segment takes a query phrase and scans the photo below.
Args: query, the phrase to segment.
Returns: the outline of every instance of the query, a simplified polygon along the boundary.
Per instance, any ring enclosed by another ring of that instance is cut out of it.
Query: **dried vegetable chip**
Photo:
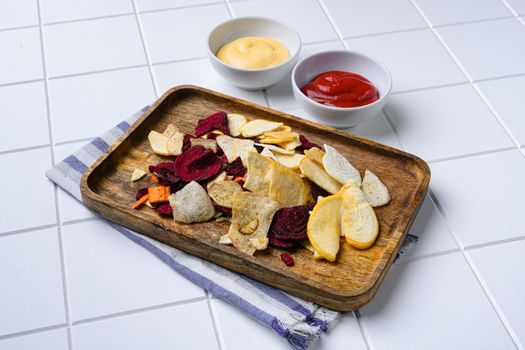
[[[173,214],[173,210],[170,204],[169,203],[165,203],[155,208],[155,211],[159,214],[163,216],[172,216]]]
[[[163,162],[150,167],[150,171],[158,177],[163,183],[168,184],[173,184],[177,183],[180,179],[176,169],[175,162]]]
[[[225,134],[230,135],[230,129],[229,131],[227,116],[225,112],[220,111],[198,121],[198,124],[195,130],[195,135],[200,136],[205,134],[213,130],[219,130]]]
[[[247,119],[243,115],[232,113],[228,113],[227,116],[227,121],[231,136],[236,136],[240,135],[240,131],[239,130],[243,125],[247,123]]]
[[[255,193],[259,193],[264,195],[268,195],[270,186],[270,182],[272,169],[272,161],[269,159],[254,152],[249,153],[247,160],[247,174],[245,183],[243,187],[246,189]]]
[[[275,161],[271,161],[271,165],[270,184],[268,193],[268,197],[280,203],[281,207],[288,207],[306,204],[310,198],[310,190],[305,182],[296,172]]]
[[[199,145],[211,150],[215,153],[218,151],[217,141],[210,139],[195,138],[191,138],[190,141],[190,145],[191,147]]]
[[[132,174],[131,179],[132,182],[135,182],[139,180],[145,176],[146,174],[146,172],[141,169],[135,169]]]
[[[362,182],[362,190],[367,200],[372,207],[376,207],[381,206],[387,204],[390,200],[390,195],[387,188],[375,174],[367,169],[365,171],[365,175]]]
[[[361,186],[361,177],[359,171],[342,155],[334,148],[329,145],[323,145],[327,153],[323,156],[322,163],[324,168],[329,175],[340,183],[345,185],[348,181],[352,180],[359,186]]]
[[[313,160],[319,164],[323,165],[323,157],[324,157],[326,153],[320,149],[315,147],[307,150],[304,150],[304,154],[308,157]]]
[[[152,130],[148,135],[148,140],[152,149],[153,152],[157,154],[166,156],[170,155],[167,149],[166,144],[167,146],[168,137],[154,130]]]
[[[234,195],[238,193],[243,191],[242,187],[236,182],[232,181],[221,181],[213,184],[208,188],[208,194],[214,202],[223,207],[232,208],[232,199]]]
[[[227,175],[242,177],[246,176],[246,169],[244,166],[240,157],[237,157],[234,161],[226,165],[225,169],[224,170]]]
[[[245,137],[253,137],[261,135],[266,132],[274,130],[282,126],[284,124],[279,122],[274,122],[262,119],[257,119],[250,121],[239,128],[241,135]]]
[[[277,153],[287,155],[291,155],[295,154],[294,150],[286,150],[281,147],[275,146],[276,145],[267,144],[255,143],[256,148],[258,146],[262,148],[267,148],[272,151],[273,154]]]
[[[290,266],[289,267],[294,265],[294,261],[292,257],[289,254],[285,253],[281,253],[280,255],[281,259],[285,264],[286,266]]]
[[[321,149],[321,146],[318,145],[309,141],[304,135],[300,135],[299,137],[299,141],[303,149],[310,149],[314,147]]]
[[[284,208],[279,209],[274,216],[270,228],[270,232],[279,239],[287,241],[295,241],[307,239],[307,225],[309,216],[309,212],[313,209],[311,205],[301,205],[297,206]]]
[[[194,181],[191,181],[181,190],[169,196],[169,201],[173,211],[173,216],[175,220],[183,223],[202,222],[209,220],[214,216],[215,210],[212,202],[208,195],[201,185]]]
[[[222,149],[228,160],[228,162],[232,162],[238,157],[240,157],[244,165],[249,152],[256,152],[254,145],[254,141],[245,139],[234,138],[226,135],[221,135],[216,139],[220,148]]]
[[[337,193],[341,187],[341,184],[336,181],[331,177],[328,174],[320,165],[313,161],[308,157],[304,157],[300,163],[300,168],[301,172],[313,182],[318,185],[325,190],[332,194]]]
[[[275,156],[276,160],[285,166],[292,169],[299,169],[299,166],[300,162],[304,156],[304,155],[296,153],[292,155],[275,154]]]
[[[222,169],[222,161],[215,155],[213,151],[206,149],[202,146],[194,146],[185,151],[179,156],[176,158],[175,165],[176,172],[182,180],[187,181],[195,180],[196,181],[209,179],[216,175]]]

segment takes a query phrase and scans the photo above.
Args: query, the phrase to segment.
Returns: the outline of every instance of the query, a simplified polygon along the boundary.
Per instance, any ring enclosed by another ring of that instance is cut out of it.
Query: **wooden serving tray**
[[[83,176],[81,184],[82,199],[88,208],[107,219],[177,248],[283,290],[297,296],[335,310],[348,311],[360,308],[371,300],[388,271],[423,200],[429,183],[430,173],[428,165],[418,157],[353,135],[246,101],[195,86],[183,85],[170,89],[142,116],[127,131]],[[314,260],[310,251],[301,248],[292,253],[295,263],[291,268],[284,265],[279,256],[282,250],[270,247],[251,256],[241,253],[231,246],[219,244],[219,237],[227,233],[229,222],[217,223],[213,221],[195,224],[181,224],[169,218],[162,218],[154,211],[146,207],[136,211],[130,208],[137,190],[145,185],[143,181],[132,183],[130,177],[133,170],[162,161],[163,157],[152,154],[147,138],[151,129],[163,131],[168,123],[175,123],[183,132],[192,134],[199,119],[221,110],[231,113],[239,113],[251,118],[261,118],[283,122],[317,144],[330,144],[339,150],[363,174],[366,168],[372,170],[387,185],[392,198],[390,204],[375,209],[380,225],[380,234],[375,244],[369,250],[357,250],[342,242],[336,263]]]

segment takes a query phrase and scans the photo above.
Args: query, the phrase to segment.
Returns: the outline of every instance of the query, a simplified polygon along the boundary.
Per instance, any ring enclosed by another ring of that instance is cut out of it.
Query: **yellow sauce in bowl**
[[[217,51],[217,56],[222,62],[238,68],[251,69],[266,68],[278,65],[286,61],[290,56],[288,49],[285,46],[275,39],[263,37],[242,37],[226,44]]]

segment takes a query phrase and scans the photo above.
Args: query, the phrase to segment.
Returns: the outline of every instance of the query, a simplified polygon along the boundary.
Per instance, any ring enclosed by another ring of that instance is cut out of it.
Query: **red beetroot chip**
[[[172,216],[173,214],[173,210],[169,203],[165,203],[155,208],[156,212],[161,215],[164,216]]]
[[[230,131],[228,125],[227,116],[225,112],[220,111],[198,121],[198,124],[195,130],[195,135],[200,136],[205,134],[213,130],[219,130],[225,134],[230,136]]]
[[[289,254],[285,253],[281,253],[280,255],[281,259],[285,264],[287,266],[293,266],[294,264],[294,259]]]
[[[270,232],[278,238],[282,240],[299,240],[308,238],[306,230],[309,216],[309,212],[312,208],[308,205],[300,205],[302,206],[297,206],[279,209],[274,216],[270,228]]]
[[[246,168],[244,168],[242,161],[240,157],[237,157],[236,159],[227,165],[226,165],[225,169],[224,169],[227,175],[242,177],[246,174]]]
[[[135,197],[137,201],[145,195],[148,194],[148,188],[146,187],[142,188],[140,188],[137,192]]]
[[[191,138],[194,138],[194,136],[185,134],[183,138],[183,142],[182,151],[183,152],[190,148],[191,146]]]
[[[316,147],[320,149],[322,149],[321,146],[318,145],[309,141],[304,135],[299,135],[299,140],[301,143],[301,148],[305,149],[306,150]]]
[[[183,181],[197,181],[209,179],[217,174],[222,169],[222,161],[215,155],[213,151],[200,145],[198,145],[188,149],[178,156],[175,162],[175,166],[176,172]]]
[[[281,248],[288,249],[293,247],[294,246],[294,242],[292,241],[288,241],[282,240],[276,237],[272,234],[270,234],[268,235],[269,243],[270,245],[277,248]]]
[[[177,183],[180,179],[177,173],[174,162],[162,162],[152,167],[154,168],[152,170],[150,165],[150,171],[156,175],[163,183],[168,184],[172,184]]]
[[[214,140],[219,136],[221,135],[217,133],[208,133],[206,138],[209,139]]]

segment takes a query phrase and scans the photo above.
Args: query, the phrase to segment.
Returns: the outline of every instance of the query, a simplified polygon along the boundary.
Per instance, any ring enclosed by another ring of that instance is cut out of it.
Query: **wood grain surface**
[[[81,184],[82,199],[88,208],[105,218],[167,244],[263,282],[310,301],[335,310],[348,311],[360,308],[371,300],[389,269],[417,213],[426,193],[430,178],[429,166],[418,157],[341,131],[305,120],[259,105],[195,86],[184,85],[170,89],[84,174]],[[146,181],[130,182],[130,176],[134,169],[141,168],[147,171],[147,166],[171,158],[153,155],[146,137],[151,129],[162,132],[168,123],[175,123],[183,132],[192,134],[199,119],[221,110],[230,113],[240,113],[251,119],[260,118],[283,122],[317,144],[330,144],[341,152],[363,175],[366,168],[372,171],[387,185],[392,198],[390,204],[375,209],[380,226],[379,238],[369,250],[358,250],[351,247],[342,240],[341,248],[335,263],[313,260],[312,253],[304,249],[297,249],[291,253],[295,261],[294,267],[286,267],[279,257],[282,250],[271,247],[252,256],[240,253],[231,246],[218,244],[219,237],[227,232],[230,223],[210,222],[186,225],[161,216],[146,206],[137,211],[130,208],[137,190],[145,185]]]

